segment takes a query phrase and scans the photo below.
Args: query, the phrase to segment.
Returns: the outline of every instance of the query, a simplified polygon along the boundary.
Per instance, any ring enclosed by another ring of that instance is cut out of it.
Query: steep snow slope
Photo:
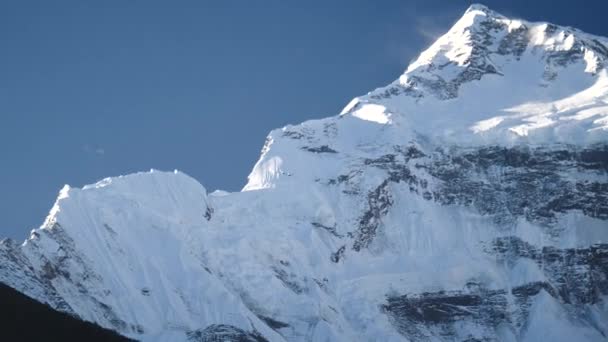
[[[269,339],[276,335],[245,307],[239,297],[230,291],[202,264],[199,243],[207,226],[204,216],[209,210],[205,188],[183,173],[153,172],[106,179],[82,189],[64,187],[42,228],[33,231],[23,245],[15,246],[10,240],[2,243],[4,282],[39,300],[48,302],[59,309],[76,314],[82,318],[136,337],[144,333],[150,338],[172,339],[173,332],[180,335],[217,322],[237,326],[256,326]]]
[[[605,62],[608,57],[608,41],[567,27],[509,19],[476,4],[449,31],[419,57],[396,82],[353,100],[340,115],[272,131],[242,193],[206,192],[202,186],[182,173],[153,172],[108,179],[82,189],[64,188],[45,223],[21,245],[5,240],[0,246],[0,280],[38,300],[138,339],[210,341],[219,338],[250,340],[324,341],[479,340],[535,341],[550,334],[555,341],[605,341],[608,333],[608,80]]]

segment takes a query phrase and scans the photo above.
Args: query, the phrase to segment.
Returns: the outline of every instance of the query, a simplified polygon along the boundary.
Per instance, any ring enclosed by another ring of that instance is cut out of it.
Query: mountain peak
[[[443,35],[417,57],[396,81],[353,100],[342,112],[366,120],[384,124],[402,121],[414,133],[450,142],[509,143],[516,141],[530,142],[533,137],[536,143],[554,143],[583,144],[604,140],[608,132],[605,104],[608,100],[608,39],[585,33],[576,29],[543,22],[532,22],[506,17],[482,5],[475,4],[469,7],[460,19]]]
[[[494,48],[502,53],[512,52],[519,55],[527,47],[527,25],[522,21],[510,19],[489,9],[482,5],[473,5],[468,8],[460,19],[452,26],[448,32],[436,40],[427,50],[423,51],[417,60],[408,67],[407,72],[411,73],[423,68],[426,72],[428,66],[441,68],[453,63],[459,66],[469,65],[475,63],[484,64],[482,68],[487,68],[489,72],[497,72],[493,67],[485,65],[488,53]],[[519,40],[519,45],[512,51],[507,51],[507,41],[514,38]]]
[[[487,6],[479,4],[473,4],[467,9],[459,20],[455,23],[450,31],[458,31],[462,33],[468,30],[486,30],[490,27],[497,26],[501,26],[506,23],[513,22],[517,25],[522,21],[514,18],[510,18],[487,7]]]
[[[505,17],[482,4],[477,3],[469,6],[465,12],[465,16],[466,15],[470,13],[480,12],[488,16],[497,17]]]
[[[482,4],[478,3],[474,3],[469,6],[465,12],[478,11],[488,11],[489,9],[488,7]]]
[[[608,267],[608,74],[605,68],[608,40],[551,24],[509,19],[476,4],[444,35],[418,57],[399,80],[352,101],[341,115],[272,130],[242,192],[207,194],[204,186],[183,173],[153,171],[105,179],[81,189],[65,186],[42,228],[34,230],[23,245],[0,240],[0,281],[55,308],[143,341],[402,341],[506,340],[527,342],[539,340],[605,342],[608,335]]]
[[[482,75],[495,74],[503,75],[502,68],[513,61],[519,61],[525,53],[537,54],[543,64],[553,64],[559,67],[564,67],[582,60],[586,63],[585,72],[594,74],[603,68],[608,58],[608,42],[606,38],[594,36],[569,27],[565,27],[543,22],[531,22],[507,17],[479,4],[474,4],[469,7],[458,21],[452,26],[448,32],[439,38],[410,65],[401,79],[402,84],[429,73],[443,78],[457,77],[461,74],[456,69],[445,72],[437,72],[455,66],[462,68],[461,72],[474,74],[472,79],[478,80]],[[455,94],[447,94],[449,98]]]

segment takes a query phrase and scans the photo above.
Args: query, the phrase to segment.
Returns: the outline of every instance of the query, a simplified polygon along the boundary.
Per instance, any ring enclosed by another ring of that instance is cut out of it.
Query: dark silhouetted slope
[[[46,305],[36,301],[3,284],[0,284],[0,301],[1,305],[0,316],[0,341],[39,341],[43,340],[56,341],[131,341],[125,337],[91,323],[83,321],[64,313],[56,311]]]

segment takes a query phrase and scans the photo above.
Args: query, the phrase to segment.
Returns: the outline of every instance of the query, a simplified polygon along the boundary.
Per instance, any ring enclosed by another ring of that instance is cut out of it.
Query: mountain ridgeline
[[[207,192],[202,184],[182,173],[153,171],[105,179],[81,189],[64,186],[44,223],[21,244],[6,239],[0,243],[0,281],[57,310],[141,341],[607,341],[608,329],[608,39],[561,26],[509,18],[480,5],[472,5],[450,30],[420,55],[395,82],[353,99],[339,115],[272,130],[242,192]]]

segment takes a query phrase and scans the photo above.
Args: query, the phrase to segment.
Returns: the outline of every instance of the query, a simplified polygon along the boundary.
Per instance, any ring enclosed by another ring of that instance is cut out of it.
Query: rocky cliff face
[[[423,340],[467,341],[606,340],[608,331],[608,74],[605,68],[608,40],[568,28],[507,18],[476,4],[449,31],[419,57],[396,82],[353,100],[340,115],[272,131],[242,193],[207,192],[200,184],[182,173],[151,172],[107,179],[82,189],[64,188],[45,223],[21,245],[5,240],[0,245],[0,280],[38,300],[140,340],[326,341]]]

